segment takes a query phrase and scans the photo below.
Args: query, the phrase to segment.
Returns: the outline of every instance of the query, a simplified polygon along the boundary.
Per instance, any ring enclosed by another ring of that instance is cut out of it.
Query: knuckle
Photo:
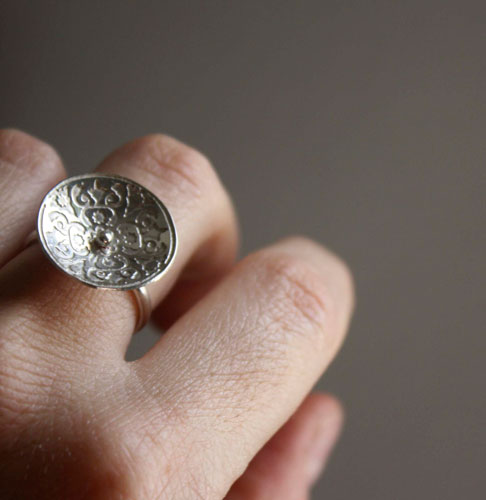
[[[327,248],[309,238],[301,236],[292,236],[283,241],[284,245],[289,245],[294,249],[299,249],[302,255],[309,255],[312,261],[317,263],[320,270],[319,277],[320,282],[333,293],[329,294],[333,307],[332,314],[341,314],[345,317],[351,314],[355,302],[354,281],[352,273],[348,265],[343,259]],[[306,262],[301,256],[300,259]]]
[[[330,291],[319,274],[305,259],[292,255],[271,250],[263,250],[253,256],[250,262],[255,268],[261,288],[269,297],[265,297],[267,314],[270,314],[272,323],[280,330],[303,333],[311,332],[314,336],[322,337],[323,327],[334,313],[334,301]]]
[[[0,129],[0,158],[26,171],[29,175],[40,176],[45,177],[47,174],[54,178],[61,178],[64,174],[64,170],[60,156],[53,147],[42,141],[24,132],[13,129]]]
[[[172,186],[187,193],[189,191],[193,196],[200,197],[217,181],[216,175],[208,159],[200,152],[168,136],[160,134],[153,134],[137,140],[132,146],[148,160],[142,163],[147,170],[158,178],[162,175]]]

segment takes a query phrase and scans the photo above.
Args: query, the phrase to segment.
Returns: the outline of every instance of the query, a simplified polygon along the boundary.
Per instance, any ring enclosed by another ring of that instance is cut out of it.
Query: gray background
[[[484,321],[485,247],[486,11],[482,2],[446,1],[334,1],[64,2],[2,1],[0,9],[0,114],[2,126],[14,126],[36,134],[58,148],[71,173],[89,170],[111,149],[131,138],[155,131],[167,132],[201,149],[210,156],[235,200],[241,219],[245,253],[288,233],[303,232],[331,246],[348,260],[357,278],[358,308],[346,346],[319,386],[338,394],[346,404],[348,417],[345,433],[324,478],[316,488],[315,499],[477,499],[485,497],[486,407],[484,392]],[[151,338],[147,335],[134,346],[131,355],[138,353]]]

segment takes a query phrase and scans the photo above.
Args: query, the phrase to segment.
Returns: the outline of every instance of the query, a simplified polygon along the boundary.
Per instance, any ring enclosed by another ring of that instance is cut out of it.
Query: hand
[[[302,500],[330,452],[341,426],[341,409],[334,397],[323,395],[305,396],[337,352],[347,328],[353,300],[351,277],[342,261],[314,242],[301,238],[289,238],[252,254],[235,264],[237,237],[235,216],[228,196],[205,156],[169,137],[154,135],[131,142],[107,157],[96,170],[122,175],[145,185],[167,205],[176,223],[180,246],[172,268],[151,290],[155,323],[167,331],[147,354],[135,362],[125,362],[125,351],[135,328],[136,312],[130,293],[89,288],[56,270],[43,255],[39,245],[24,246],[43,195],[66,175],[55,151],[38,140],[18,131],[0,132],[0,495],[2,499],[101,499],[105,500],[180,499],[257,499]]]

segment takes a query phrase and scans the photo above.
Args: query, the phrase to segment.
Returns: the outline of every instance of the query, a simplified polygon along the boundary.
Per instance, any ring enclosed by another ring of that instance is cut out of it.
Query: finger
[[[340,432],[343,419],[343,411],[338,401],[331,396],[317,393],[307,397],[297,411],[257,454],[243,474],[235,483],[228,494],[225,500],[302,500],[307,497],[310,487],[324,468]]]
[[[216,286],[225,274],[231,267],[221,268],[220,272],[216,272],[209,276],[204,271],[203,259],[198,259],[200,262],[194,262],[186,269],[182,272],[174,286],[160,304],[154,310],[152,316],[152,321],[161,331],[165,331],[186,312],[212,289]]]
[[[176,277],[194,283],[209,282],[219,278],[229,269],[234,262],[238,239],[236,218],[230,199],[209,162],[202,154],[171,137],[160,135],[152,135],[137,140],[124,146],[104,160],[97,170],[102,172],[120,175],[136,181],[147,187],[165,203],[175,221],[179,240],[177,258],[168,276],[150,286],[150,294],[153,302],[156,306],[173,286]],[[163,313],[170,315],[164,308]]]
[[[0,130],[0,267],[22,249],[29,234],[34,230],[36,213],[43,197],[48,190],[66,175],[60,159],[56,152],[49,146],[41,141],[23,132],[11,129]]]
[[[178,423],[185,422],[184,431],[189,438],[199,436],[190,444],[191,451],[187,468],[196,467],[194,473],[202,482],[206,476],[215,478],[215,469],[224,471],[218,485],[222,494],[243,471],[249,461],[294,411],[334,356],[343,339],[349,320],[353,299],[351,278],[346,266],[336,257],[320,246],[304,238],[291,238],[247,257],[213,290],[184,315],[134,367],[149,399],[140,407],[149,407],[161,425],[170,425],[174,413]],[[171,407],[171,415],[163,414],[166,407]]]
[[[150,289],[152,301],[156,305],[172,285],[183,268],[192,261],[200,274],[205,273],[208,277],[219,274],[232,263],[235,253],[237,235],[234,215],[229,198],[207,160],[199,153],[174,139],[157,135],[140,139],[124,146],[104,160],[98,170],[125,176],[146,186],[165,202],[174,218],[178,233],[179,250],[174,263],[160,282]],[[89,288],[53,268],[36,248],[24,252],[0,273],[0,294],[9,306],[1,308],[10,329],[18,335],[25,331],[29,342],[47,342],[59,351],[61,347],[96,360],[100,357],[113,356],[117,359],[123,358],[137,319],[137,313],[131,293]],[[32,328],[40,334],[33,339]]]

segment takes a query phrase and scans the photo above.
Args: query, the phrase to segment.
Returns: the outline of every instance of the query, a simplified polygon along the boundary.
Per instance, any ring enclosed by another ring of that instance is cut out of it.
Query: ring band
[[[136,332],[146,324],[151,314],[151,301],[146,285],[159,279],[167,270],[175,256],[177,241],[175,226],[168,210],[158,198],[146,188],[131,180],[116,175],[88,174],[69,178],[61,182],[48,192],[40,206],[37,223],[37,236],[43,250],[53,264],[66,274],[91,287],[131,291],[137,311]]]
[[[135,332],[137,332],[143,328],[147,323],[150,317],[152,310],[151,299],[146,286],[140,288],[131,290],[137,312],[137,316],[135,326]]]

